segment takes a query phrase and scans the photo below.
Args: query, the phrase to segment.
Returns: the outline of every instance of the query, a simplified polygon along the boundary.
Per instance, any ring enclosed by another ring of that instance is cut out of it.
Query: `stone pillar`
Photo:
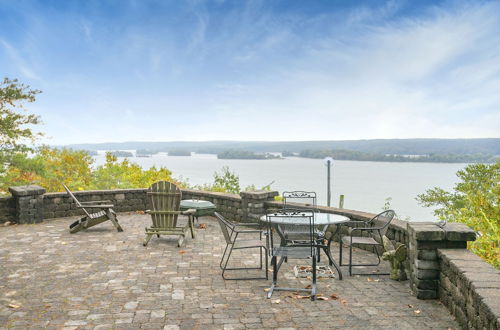
[[[239,192],[242,199],[241,205],[242,215],[242,222],[258,222],[260,217],[266,214],[265,205],[263,204],[267,201],[271,201],[274,200],[274,197],[280,194],[276,191],[254,191],[250,192]]]
[[[15,200],[16,212],[15,221],[19,224],[29,224],[38,223],[43,221],[43,201],[46,190],[40,186],[34,185],[24,186],[10,187],[9,190],[14,198]]]
[[[432,223],[410,223],[412,222],[408,223],[409,247],[410,279],[410,285],[412,290],[418,299],[434,299],[438,298],[440,267],[437,249],[467,249],[467,241],[473,241],[477,237],[474,231],[464,224],[460,223],[447,223],[443,229]]]

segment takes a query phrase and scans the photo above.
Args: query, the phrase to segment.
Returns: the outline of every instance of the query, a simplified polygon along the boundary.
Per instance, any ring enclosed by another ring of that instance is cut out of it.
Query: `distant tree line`
[[[497,157],[485,154],[440,154],[418,155],[407,155],[385,154],[368,153],[349,150],[324,150],[308,149],[300,152],[298,157],[311,158],[317,158],[332,157],[338,160],[374,161],[391,162],[431,162],[454,163],[494,163]]]

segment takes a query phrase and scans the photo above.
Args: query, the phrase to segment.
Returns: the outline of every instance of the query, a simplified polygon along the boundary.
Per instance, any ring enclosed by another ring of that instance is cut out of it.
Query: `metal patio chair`
[[[262,241],[262,231],[254,229],[238,229],[238,227],[247,226],[257,226],[260,224],[254,223],[237,224],[226,220],[219,212],[214,212],[222,231],[226,244],[226,246],[220,262],[220,267],[222,271],[222,277],[226,280],[245,280],[268,279],[268,255],[266,243]],[[259,247],[260,257],[260,263],[259,267],[236,267],[228,268],[227,266],[233,250],[255,249]],[[224,275],[226,271],[240,270],[238,271],[247,270],[263,270],[263,256],[265,259],[265,276],[259,277],[242,277],[228,278]],[[259,233],[259,239],[251,239],[241,238],[240,234],[255,234]]]
[[[123,230],[119,223],[114,210],[112,208],[115,206],[108,200],[84,202],[80,202],[64,183],[61,183],[64,188],[68,194],[73,200],[79,208],[83,211],[85,215],[81,218],[70,225],[70,233],[75,233],[80,231],[94,226],[101,223],[109,220],[114,225],[118,232],[122,232]],[[98,211],[96,212],[89,212],[90,209]]]
[[[301,191],[286,191],[282,193],[283,203],[283,210],[296,210],[304,207],[308,210],[312,211],[314,217],[314,213],[318,212],[317,207],[317,196],[315,192]],[[289,225],[280,225],[280,229],[284,235],[285,241],[283,244],[294,244],[299,243],[305,239],[307,242],[309,234],[309,226]],[[323,231],[327,228],[322,228],[322,230],[315,230],[316,235],[318,240],[323,240]],[[320,250],[318,246],[317,257],[317,261],[320,262]]]
[[[378,266],[381,261],[378,249],[379,246],[383,248],[383,242],[382,238],[386,233],[390,223],[395,216],[395,211],[391,210],[387,210],[377,215],[370,220],[364,223],[364,227],[348,228],[348,234],[342,237],[339,243],[340,248],[339,251],[339,264],[342,265],[342,253],[344,244],[349,247],[349,264],[346,265],[349,267],[349,274],[353,276],[352,269],[354,267]],[[375,264],[353,264],[352,259],[352,251],[353,245],[363,245],[372,246],[374,252],[377,256],[378,262]],[[361,273],[355,275],[389,275],[389,273],[379,273],[365,274]],[[366,232],[367,236],[355,236],[356,233],[362,234]]]
[[[271,262],[273,269],[273,276],[272,285],[268,291],[267,298],[271,298],[274,291],[299,291],[311,293],[311,299],[315,300],[317,291],[316,284],[316,270],[318,243],[314,227],[314,212],[311,210],[295,210],[287,209],[271,214],[266,215],[268,243],[269,243],[269,250],[271,257]],[[312,283],[310,288],[293,288],[279,287],[277,281],[278,274],[283,262],[287,259],[311,259],[312,263]],[[299,242],[295,242],[292,244],[283,244],[284,239],[283,234],[279,228],[285,222],[287,227],[295,225],[304,228],[308,228],[308,233],[306,238],[303,234]]]

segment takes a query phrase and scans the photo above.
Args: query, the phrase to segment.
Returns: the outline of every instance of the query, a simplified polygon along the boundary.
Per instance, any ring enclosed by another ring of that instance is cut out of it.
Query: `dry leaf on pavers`
[[[373,281],[378,282],[380,281],[380,279],[376,279]]]
[[[185,250],[181,250],[180,249],[179,254],[184,254],[187,252]]]
[[[308,285],[304,288],[307,289],[311,289],[312,287],[312,285]]]
[[[279,299],[274,300],[270,301],[274,304],[278,304],[282,301]]]
[[[409,309],[410,308],[413,308],[414,306],[410,304],[408,304]]]
[[[419,310],[414,310],[415,315],[416,314],[420,314],[422,312]]]
[[[20,308],[21,306],[16,304],[10,303],[12,304],[8,304],[7,307],[15,309]]]
[[[372,282],[373,280],[372,279],[368,277],[367,280],[368,282]]]
[[[266,292],[267,292],[271,289],[269,288],[265,288],[263,289],[265,293]]]
[[[67,242],[61,242],[62,245],[67,245]]]
[[[143,211],[137,210],[139,211],[135,211],[136,214],[145,214],[145,212]]]
[[[327,297],[320,296],[315,298],[318,300],[327,301],[330,299]]]
[[[347,305],[347,301],[343,299],[340,299],[340,301],[343,305]]]
[[[330,295],[330,298],[334,300],[338,300],[339,298],[340,297],[336,294],[334,293]]]
[[[207,225],[203,223],[202,223],[200,224],[199,225],[199,229],[206,229],[207,227]]]

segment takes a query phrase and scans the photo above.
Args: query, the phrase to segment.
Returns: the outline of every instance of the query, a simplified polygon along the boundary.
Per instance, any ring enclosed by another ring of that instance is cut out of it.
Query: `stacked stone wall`
[[[10,222],[15,222],[16,210],[15,198],[14,198],[10,196],[8,197],[0,197],[0,225],[1,223]]]
[[[196,190],[182,189],[182,199],[196,199],[208,201],[212,203],[216,206],[216,211],[220,213],[229,220],[239,222],[243,220],[242,200],[241,196],[236,194],[231,194],[216,192],[209,192]]]
[[[76,198],[81,202],[86,202],[108,200],[114,205],[113,209],[117,212],[122,212],[144,210],[148,208],[147,206],[146,189],[119,189],[117,190],[102,190],[73,192]],[[67,193],[46,193],[44,196],[44,218],[55,218],[82,215],[83,211],[81,210]]]
[[[437,252],[440,265],[439,288],[439,298],[455,317],[462,327],[466,329],[500,329],[500,272],[482,260],[476,255],[470,251],[465,249],[439,249]]]

